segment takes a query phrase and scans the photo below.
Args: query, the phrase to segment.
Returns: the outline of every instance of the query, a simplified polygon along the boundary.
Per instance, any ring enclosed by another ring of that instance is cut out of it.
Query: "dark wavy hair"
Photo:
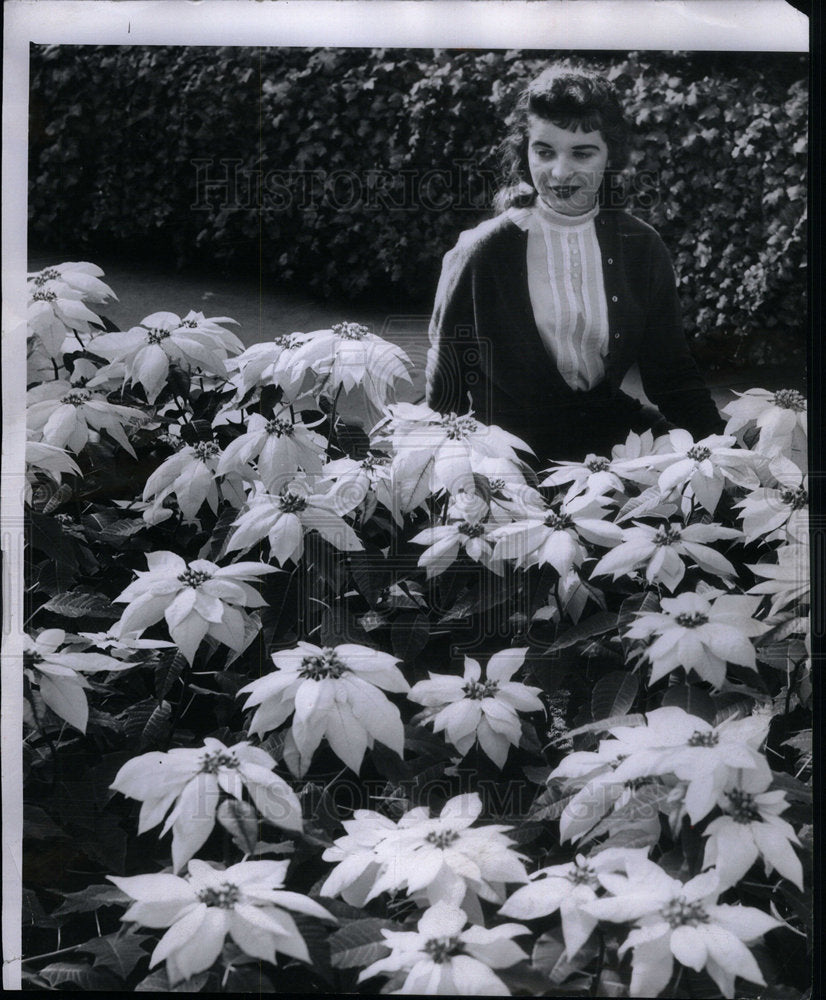
[[[529,116],[533,115],[548,121],[561,128],[600,132],[608,148],[608,164],[600,191],[599,202],[604,205],[610,191],[612,205],[622,192],[620,173],[628,163],[629,141],[629,128],[615,89],[607,79],[595,73],[561,67],[549,67],[526,87],[519,97],[511,116],[507,133],[499,148],[502,171],[502,185],[495,198],[494,207],[499,213],[512,206],[525,206],[533,203],[537,195],[532,183],[528,163],[528,138]]]

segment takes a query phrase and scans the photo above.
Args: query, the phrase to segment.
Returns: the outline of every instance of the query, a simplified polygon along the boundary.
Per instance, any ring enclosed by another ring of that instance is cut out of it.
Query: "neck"
[[[576,226],[593,220],[599,212],[599,205],[596,201],[587,211],[574,215],[562,214],[548,205],[537,195],[534,206],[539,215],[555,225],[564,226]]]

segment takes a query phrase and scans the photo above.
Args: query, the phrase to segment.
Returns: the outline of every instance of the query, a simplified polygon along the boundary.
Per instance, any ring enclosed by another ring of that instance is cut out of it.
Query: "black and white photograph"
[[[823,592],[810,595],[810,551],[824,553],[808,510],[819,468],[807,431],[813,396],[810,205],[810,58],[808,17],[781,0],[446,2],[404,0],[73,2],[12,0],[4,6],[2,624],[3,988],[30,991],[594,997],[811,1000],[817,974],[813,747]]]

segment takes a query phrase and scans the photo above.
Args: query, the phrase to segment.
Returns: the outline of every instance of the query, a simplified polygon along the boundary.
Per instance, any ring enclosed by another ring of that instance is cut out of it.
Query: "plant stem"
[[[336,392],[330,414],[330,425],[327,443],[327,451],[330,448],[335,428],[337,406],[343,387],[343,383],[341,383]]]
[[[26,957],[22,958],[22,963],[27,963],[34,962],[73,952],[79,949],[79,945],[66,946],[68,947],[58,949],[54,951],[34,956]]]
[[[598,991],[604,966],[605,950],[605,941],[603,933],[598,931],[599,941],[599,948],[597,964],[597,970],[593,978],[590,990],[589,992],[591,996],[596,996]]]

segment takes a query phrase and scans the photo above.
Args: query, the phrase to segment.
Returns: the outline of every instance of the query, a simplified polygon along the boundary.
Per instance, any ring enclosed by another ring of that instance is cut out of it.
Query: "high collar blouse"
[[[529,294],[537,329],[544,345],[569,388],[582,391],[592,389],[604,380],[609,340],[609,322],[600,251],[595,228],[599,206],[580,216],[564,216],[538,201],[527,208],[509,210],[513,222],[527,233],[527,269]]]

